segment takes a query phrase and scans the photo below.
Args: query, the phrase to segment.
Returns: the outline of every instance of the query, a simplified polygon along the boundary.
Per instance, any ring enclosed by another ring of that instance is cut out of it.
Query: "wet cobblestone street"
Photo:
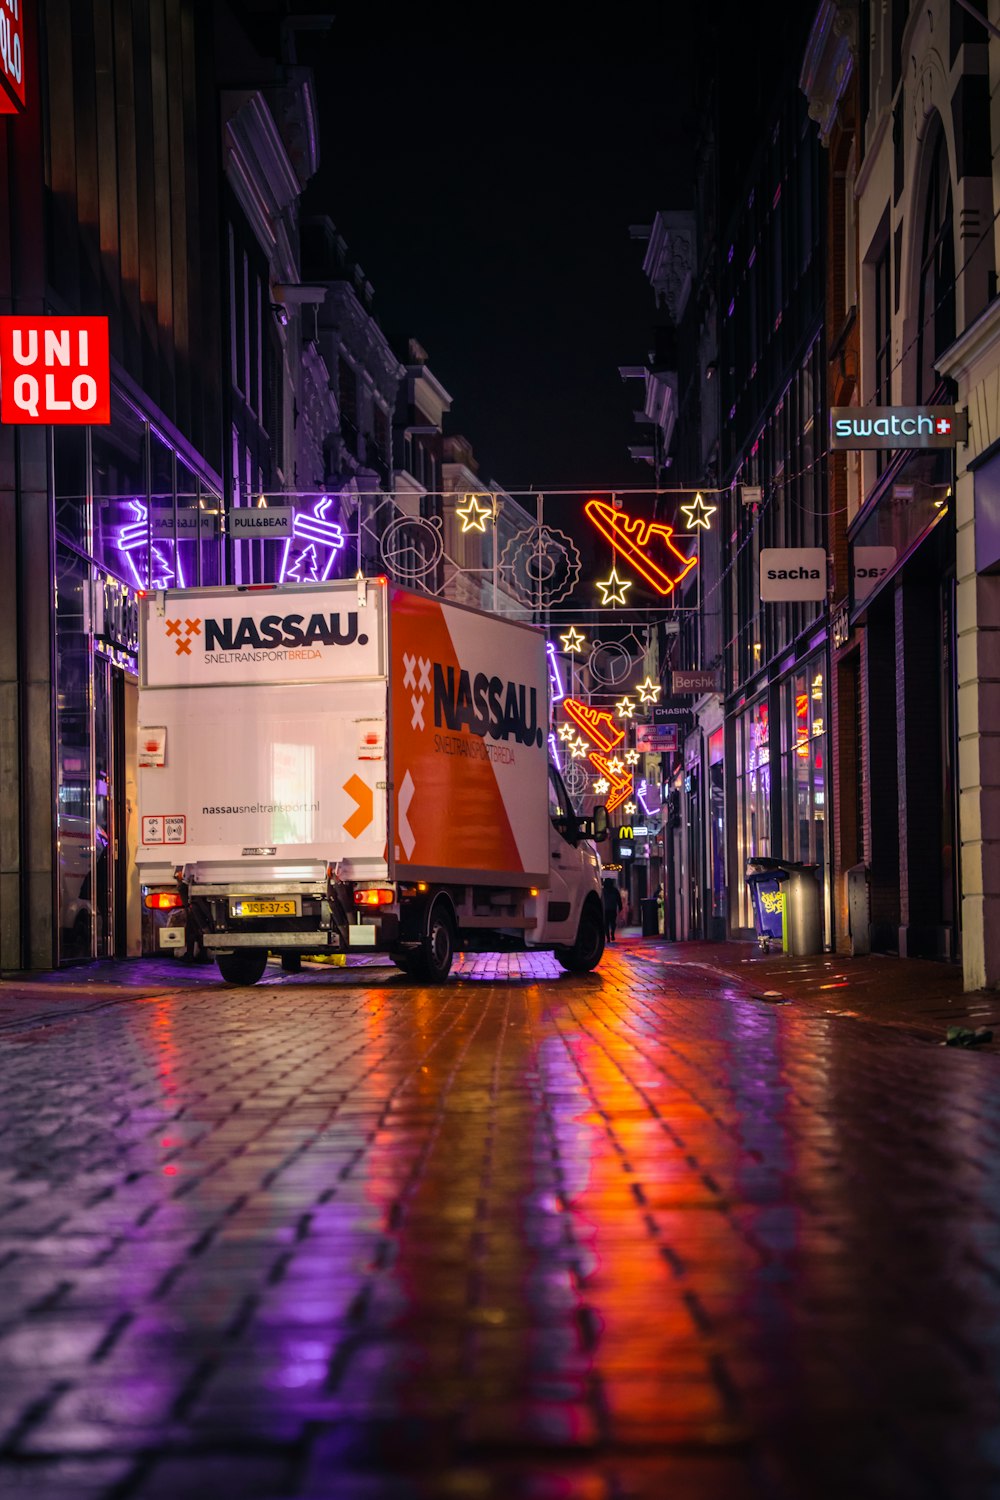
[[[590,977],[567,977],[551,959],[466,958],[447,986],[419,989],[389,966],[268,975],[255,990],[226,990],[213,969],[150,970],[152,983],[60,993],[60,983],[0,987],[0,1495],[38,1500],[229,1500],[579,1500],[1000,1495],[1000,1098],[996,1051],[947,1049],[905,1030],[760,998],[704,968],[650,960],[639,943],[625,942]]]

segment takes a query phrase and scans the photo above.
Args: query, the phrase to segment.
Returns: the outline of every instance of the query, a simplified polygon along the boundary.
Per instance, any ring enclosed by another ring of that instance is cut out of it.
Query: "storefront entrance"
[[[78,553],[59,547],[57,585],[58,757],[57,836],[60,962],[138,955],[140,948],[140,910],[136,863],[138,683],[134,659],[137,618],[135,594],[118,580],[90,566]]]
[[[137,773],[136,756],[138,709],[138,678],[96,653],[94,667],[94,800],[95,846],[94,957],[126,956],[139,953],[140,907],[136,867],[137,837]]]

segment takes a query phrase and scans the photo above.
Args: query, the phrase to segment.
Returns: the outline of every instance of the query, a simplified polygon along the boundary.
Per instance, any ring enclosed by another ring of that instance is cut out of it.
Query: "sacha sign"
[[[107,317],[32,317],[0,316],[0,420],[7,424],[43,425],[50,424],[104,425],[110,422],[109,330]]]
[[[862,407],[833,407],[830,414],[830,447],[836,450],[931,448],[951,448],[968,440],[968,420],[966,411],[959,412],[952,406],[866,406]]]
[[[760,552],[760,597],[762,601],[776,602],[787,601],[822,601],[827,595],[827,555],[822,548],[763,548]]]

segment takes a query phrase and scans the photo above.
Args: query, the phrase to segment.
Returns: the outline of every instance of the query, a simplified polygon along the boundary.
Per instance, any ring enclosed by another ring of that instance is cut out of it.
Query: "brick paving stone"
[[[880,961],[758,959],[735,946],[642,944],[626,937],[595,976],[565,977],[548,956],[465,956],[448,986],[415,988],[383,965],[269,975],[252,991],[227,990],[210,969],[134,964],[0,983],[0,1493],[148,1500],[228,1496],[615,1500],[976,1496],[1000,1493],[1000,1155],[996,1054],[934,1047],[950,1017],[993,1003],[962,996],[946,965],[911,972]],[[754,996],[773,986],[791,1001],[778,1007]]]

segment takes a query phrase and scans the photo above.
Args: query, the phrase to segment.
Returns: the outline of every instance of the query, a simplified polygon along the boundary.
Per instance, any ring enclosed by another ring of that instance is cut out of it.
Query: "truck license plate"
[[[300,899],[294,896],[270,899],[238,899],[230,902],[230,915],[235,918],[248,917],[275,917],[296,916],[300,915]]]

